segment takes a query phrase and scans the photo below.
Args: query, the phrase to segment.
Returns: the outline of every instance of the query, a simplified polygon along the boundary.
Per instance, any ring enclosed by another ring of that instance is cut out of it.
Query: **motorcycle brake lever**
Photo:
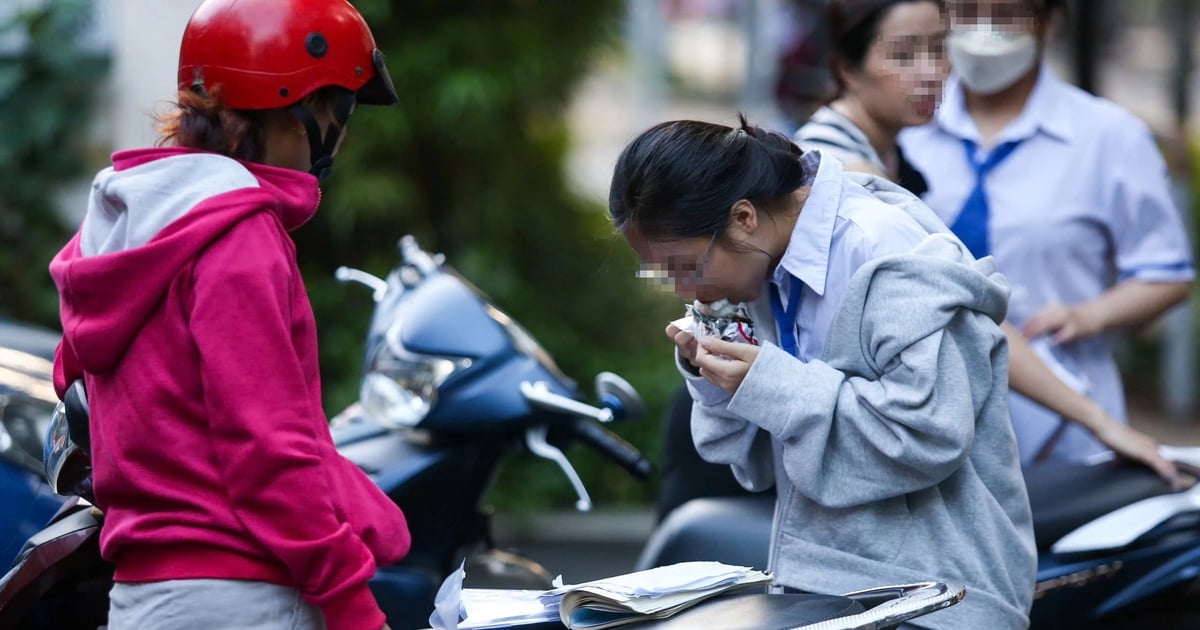
[[[602,423],[609,423],[615,419],[612,410],[605,408],[597,408],[551,391],[545,382],[527,382],[520,383],[520,390],[525,399],[534,406],[556,412],[569,414],[593,419]]]
[[[590,496],[576,471],[560,449],[548,443],[547,438],[547,427],[543,425],[528,428],[525,435],[527,445],[533,454],[556,463],[568,478],[579,497],[575,506],[577,510],[583,512],[590,511],[592,504]]]
[[[373,290],[373,300],[377,302],[381,301],[388,291],[388,286],[386,281],[367,272],[357,269],[345,266],[340,266],[335,271],[335,279],[340,282],[344,283],[349,282],[357,282]]]

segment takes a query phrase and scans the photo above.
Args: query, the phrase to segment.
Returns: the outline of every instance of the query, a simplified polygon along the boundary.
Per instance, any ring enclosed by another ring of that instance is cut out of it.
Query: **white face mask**
[[[995,94],[1012,85],[1033,67],[1037,59],[1037,42],[1033,35],[1026,33],[1014,33],[997,30],[989,21],[973,25],[952,28],[947,40],[948,52],[953,68],[967,88],[976,93],[986,95]]]

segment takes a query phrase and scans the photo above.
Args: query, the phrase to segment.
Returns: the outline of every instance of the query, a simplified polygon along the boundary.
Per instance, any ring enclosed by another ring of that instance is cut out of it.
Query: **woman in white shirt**
[[[947,24],[945,4],[934,0],[832,0],[828,13],[833,71],[840,93],[832,103],[818,111],[795,135],[801,145],[844,160],[847,169],[886,176],[919,196],[929,190],[924,174],[909,162],[897,140],[900,130],[932,121],[948,69],[945,51]],[[1036,352],[1018,329],[1006,323],[1003,327],[1010,342],[1010,387],[1026,400],[1034,400],[1057,415],[1069,419],[1120,454],[1146,463],[1171,482],[1176,478],[1175,468],[1158,454],[1156,441],[1118,421],[1102,406],[1067,383],[1075,379],[1053,362],[1054,372],[1044,361],[1055,361],[1042,346]],[[1024,453],[1032,447],[1023,433],[1017,432]],[[1025,463],[1039,459],[1036,454]]]
[[[945,99],[933,123],[901,133],[901,144],[912,163],[924,173],[929,189],[924,198],[977,256],[992,255],[1012,286],[1008,319],[1023,332],[1062,378],[1124,424],[1126,416],[1121,382],[1106,332],[1150,321],[1186,297],[1195,273],[1181,219],[1172,201],[1164,162],[1146,125],[1113,104],[1060,81],[1042,61],[1050,25],[1062,0],[954,0],[948,4],[951,27],[947,48],[956,73],[946,86]],[[1015,393],[1009,404],[1024,463],[1046,458],[1071,462],[1103,450],[1105,444],[1129,455],[1123,444],[1137,444],[1132,431],[1109,425],[1104,429],[1064,422],[1061,415]]]

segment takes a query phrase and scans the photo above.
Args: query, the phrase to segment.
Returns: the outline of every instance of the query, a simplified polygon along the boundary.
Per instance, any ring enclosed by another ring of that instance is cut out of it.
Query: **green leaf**
[[[87,57],[72,45],[74,30],[89,7],[78,0],[56,0],[17,15],[12,21],[0,25],[0,33],[27,32],[29,42],[23,56],[0,60],[0,172],[0,301],[0,315],[58,328],[57,293],[45,269],[51,257],[67,241],[67,232],[58,222],[51,191],[66,180],[83,175],[76,145],[86,130],[89,114],[106,65],[102,60]]]

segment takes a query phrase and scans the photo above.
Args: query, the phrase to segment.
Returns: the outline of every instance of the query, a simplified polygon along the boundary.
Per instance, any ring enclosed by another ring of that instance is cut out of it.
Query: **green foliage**
[[[362,342],[373,303],[364,289],[334,283],[333,270],[343,264],[383,275],[396,263],[399,236],[413,233],[427,250],[444,252],[453,265],[542,341],[564,370],[590,392],[593,375],[604,369],[622,374],[642,392],[653,420],[615,428],[652,457],[658,454],[659,417],[677,381],[661,328],[678,314],[679,305],[634,281],[635,258],[609,225],[602,207],[582,200],[568,188],[563,168],[570,141],[562,114],[571,92],[597,52],[617,42],[621,0],[415,0],[408,2],[357,0],[385,54],[403,104],[394,108],[362,107],[355,115],[317,217],[294,235],[319,327],[327,409],[333,415],[356,398],[362,363]],[[81,137],[105,62],[88,58],[72,47],[72,29],[87,4],[78,0],[57,0],[7,26],[30,32],[28,55],[0,63],[0,314],[57,327],[57,296],[44,267],[69,236],[54,215],[54,191],[80,173],[88,151]],[[515,458],[499,479],[493,498],[504,511],[572,505],[571,487],[553,464],[527,456]],[[570,455],[599,505],[650,501],[657,484],[637,484],[612,465],[577,447]]]
[[[58,328],[57,297],[46,267],[51,255],[66,241],[66,233],[55,215],[54,193],[66,181],[81,173],[83,149],[82,135],[99,80],[103,78],[107,61],[86,55],[73,45],[80,20],[87,16],[88,6],[82,1],[58,0],[35,10],[19,13],[13,22],[0,25],[0,34],[28,33],[28,45],[19,56],[0,58],[0,315]]]
[[[295,235],[320,328],[327,406],[333,413],[356,397],[370,299],[365,290],[333,284],[332,271],[343,263],[383,275],[395,263],[398,237],[413,233],[427,250],[445,253],[452,265],[525,326],[589,393],[592,376],[603,369],[620,373],[641,390],[656,421],[677,381],[661,328],[679,311],[678,303],[653,292],[633,279],[636,262],[625,243],[613,233],[603,208],[584,201],[569,189],[563,170],[569,139],[562,115],[569,96],[598,50],[615,42],[622,3],[616,0],[481,0],[393,2],[362,0],[356,3],[371,24],[403,102],[396,108],[360,108],[356,113],[317,218]],[[552,463],[523,456],[504,470],[493,498],[502,510],[571,505],[570,485]],[[649,501],[656,484],[634,484],[618,469],[579,448],[570,454],[598,504]],[[658,455],[658,422],[616,427],[618,431],[652,456]]]

